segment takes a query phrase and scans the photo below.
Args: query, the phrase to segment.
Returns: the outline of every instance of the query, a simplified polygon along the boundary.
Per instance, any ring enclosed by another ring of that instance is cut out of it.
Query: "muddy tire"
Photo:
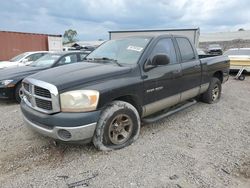
[[[15,99],[19,104],[21,102],[22,92],[21,87],[22,89],[22,87],[21,83],[20,83],[16,85],[15,92]]]
[[[108,105],[102,112],[96,128],[95,134],[93,138],[93,142],[96,148],[103,151],[114,150],[123,148],[131,144],[139,137],[140,129],[140,118],[138,113],[135,107],[130,104],[126,102],[120,101],[114,101]]]
[[[208,89],[204,94],[203,93],[201,98],[203,102],[211,104],[218,102],[221,96],[221,92],[222,88],[221,85],[221,81],[217,78],[213,77],[210,82],[210,84]]]

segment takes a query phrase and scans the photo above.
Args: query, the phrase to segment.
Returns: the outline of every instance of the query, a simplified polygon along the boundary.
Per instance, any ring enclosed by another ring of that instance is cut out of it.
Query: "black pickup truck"
[[[195,48],[185,36],[161,35],[159,36],[146,36],[125,38],[116,40],[111,40],[102,45],[86,57],[85,63],[77,63],[44,71],[31,76],[23,80],[23,89],[24,95],[21,105],[24,120],[29,127],[42,134],[57,140],[65,142],[93,142],[98,149],[105,150],[120,149],[130,144],[139,137],[141,122],[150,123],[196,103],[194,98],[198,98],[207,103],[215,103],[220,99],[221,91],[221,84],[228,80],[229,74],[229,59],[225,56],[221,56],[199,59]]]

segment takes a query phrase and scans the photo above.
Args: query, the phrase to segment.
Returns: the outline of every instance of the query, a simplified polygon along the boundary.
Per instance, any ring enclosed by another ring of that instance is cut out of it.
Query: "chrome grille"
[[[37,98],[35,98],[36,103],[37,107],[38,107],[42,109],[48,110],[52,110],[52,103],[53,102],[44,100]]]
[[[35,95],[47,98],[51,98],[51,95],[49,90],[36,86],[34,86]]]
[[[41,81],[30,78],[27,78],[23,80],[23,87],[24,95],[23,99],[26,104],[32,108],[38,111],[49,114],[59,112],[60,110],[58,92],[57,88],[54,85]]]
[[[30,92],[29,84],[27,83],[23,83],[23,86],[26,91]]]
[[[25,91],[24,94],[24,95],[29,103],[31,103],[31,96],[26,93]]]

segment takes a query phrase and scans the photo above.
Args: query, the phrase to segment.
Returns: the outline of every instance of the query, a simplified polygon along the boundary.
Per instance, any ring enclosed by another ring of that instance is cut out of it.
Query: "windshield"
[[[56,54],[47,54],[30,64],[29,66],[38,67],[51,67],[61,56],[62,55]]]
[[[143,37],[139,38],[127,38],[115,40],[111,40],[105,43],[91,53],[91,54],[86,57],[87,60],[94,60],[92,61],[99,60],[105,61],[108,60],[113,60],[120,64],[136,64],[144,50],[147,45],[151,39],[151,38],[146,37]]]
[[[229,50],[224,53],[224,55],[241,55],[250,56],[250,49],[236,49],[234,50]]]
[[[10,58],[10,62],[15,62],[20,60],[26,56],[27,55],[29,54],[27,53],[24,53],[20,54],[16,56],[11,59]]]

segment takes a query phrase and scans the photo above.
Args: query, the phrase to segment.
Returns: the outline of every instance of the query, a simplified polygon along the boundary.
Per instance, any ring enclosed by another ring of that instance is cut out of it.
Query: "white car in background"
[[[18,55],[14,57],[8,61],[0,61],[0,69],[12,67],[15,67],[28,65],[34,61],[35,61],[40,58],[44,55],[48,54],[50,52],[46,51],[35,51],[33,52],[26,52]]]

